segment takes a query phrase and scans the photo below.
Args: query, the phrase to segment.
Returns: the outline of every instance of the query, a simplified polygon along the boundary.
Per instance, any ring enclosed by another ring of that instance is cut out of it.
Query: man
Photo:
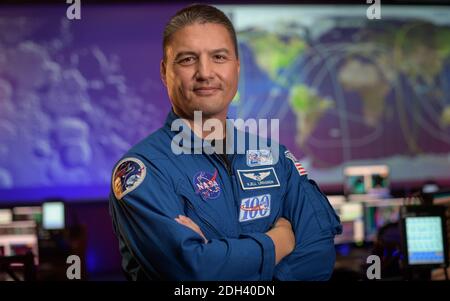
[[[132,148],[117,164],[113,172],[110,210],[123,259],[123,267],[131,279],[182,280],[323,280],[330,278],[335,258],[333,238],[340,230],[339,220],[325,197],[314,183],[308,179],[302,166],[283,145],[277,157],[265,149],[253,149],[246,143],[244,155],[236,152],[237,130],[226,125],[228,107],[237,90],[240,65],[235,31],[231,23],[223,13],[214,7],[205,5],[193,5],[181,10],[170,20],[165,29],[163,42],[164,56],[161,62],[161,77],[173,107],[163,127]],[[209,121],[217,121],[214,126],[223,130],[198,131]],[[194,111],[202,112],[202,122],[197,128]],[[181,117],[185,126],[182,132],[173,126]],[[210,150],[198,149],[198,140]],[[177,148],[186,152],[176,153]]]

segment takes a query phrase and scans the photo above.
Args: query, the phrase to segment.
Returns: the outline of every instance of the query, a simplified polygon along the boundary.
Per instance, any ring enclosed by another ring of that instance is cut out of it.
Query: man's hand
[[[272,229],[265,233],[272,239],[275,246],[275,250],[276,264],[278,264],[284,257],[288,255],[294,250],[295,246],[295,236],[291,224],[287,219],[283,218],[279,218]]]
[[[431,280],[434,281],[439,281],[446,280],[446,278],[445,273],[446,273],[444,268],[437,268],[431,271]],[[449,267],[445,269],[447,269],[447,274],[449,274],[450,272],[450,267]]]
[[[185,216],[181,215],[179,215],[178,218],[175,218],[175,221],[191,229],[197,233],[204,239],[205,243],[209,242],[208,241],[198,225],[195,223],[189,218]]]

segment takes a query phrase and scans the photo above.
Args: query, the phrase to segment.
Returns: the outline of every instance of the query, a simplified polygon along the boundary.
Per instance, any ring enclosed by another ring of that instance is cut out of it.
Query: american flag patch
[[[297,170],[301,177],[307,175],[307,171],[306,170],[302,165],[291,152],[287,150],[285,153],[286,158],[287,158],[293,162]]]
[[[301,176],[307,175],[307,172],[301,164],[302,163],[294,163],[297,170]]]

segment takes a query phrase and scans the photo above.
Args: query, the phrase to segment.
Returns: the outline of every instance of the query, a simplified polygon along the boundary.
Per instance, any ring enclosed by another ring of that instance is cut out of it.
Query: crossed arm
[[[294,250],[295,244],[295,238],[294,233],[292,229],[291,224],[287,219],[283,218],[279,218],[272,229],[271,229],[264,234],[268,235],[271,238],[274,244],[275,248],[275,263],[278,264],[282,259],[288,255]],[[189,218],[180,214],[175,220],[179,223],[191,229],[201,236],[204,240],[206,244],[208,241],[198,225]]]

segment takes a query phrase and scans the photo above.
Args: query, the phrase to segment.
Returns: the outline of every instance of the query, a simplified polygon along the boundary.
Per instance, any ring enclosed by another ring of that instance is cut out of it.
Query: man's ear
[[[237,66],[238,76],[239,79],[240,73],[240,61],[238,58],[237,62]]]
[[[160,66],[160,76],[162,81],[165,87],[166,86],[167,88],[166,73],[166,65],[163,59],[161,59]]]

